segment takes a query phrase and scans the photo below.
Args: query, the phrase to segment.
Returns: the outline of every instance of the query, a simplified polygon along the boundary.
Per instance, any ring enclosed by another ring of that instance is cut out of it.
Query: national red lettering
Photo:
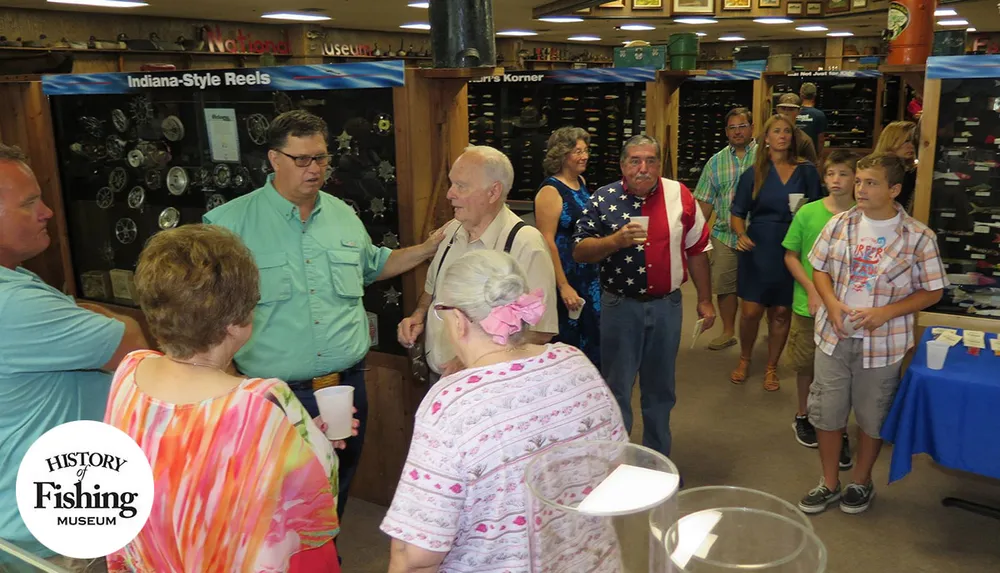
[[[206,28],[206,43],[210,52],[231,53],[271,53],[277,55],[290,55],[289,45],[287,41],[255,40],[250,33],[244,34],[243,30],[238,28],[236,36],[225,36],[217,24],[214,28]]]

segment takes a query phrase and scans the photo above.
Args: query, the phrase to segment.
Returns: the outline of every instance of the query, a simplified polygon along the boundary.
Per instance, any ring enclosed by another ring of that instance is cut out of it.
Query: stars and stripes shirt
[[[949,283],[945,275],[935,234],[923,224],[905,213],[897,202],[896,209],[902,216],[895,230],[896,238],[886,246],[874,274],[873,307],[881,307],[901,301],[918,290],[933,291],[945,288]],[[853,253],[859,242],[862,211],[855,207],[848,211],[835,215],[826,225],[809,254],[809,259],[815,271],[829,273],[837,300],[845,301],[851,284]],[[863,330],[863,368],[877,368],[891,365],[901,360],[908,349],[914,346],[914,313],[894,318],[872,331]],[[829,320],[826,308],[821,306],[815,321],[815,341],[819,350],[831,356],[840,339]]]
[[[612,235],[636,216],[649,216],[647,243],[620,249],[601,262],[601,285],[605,291],[631,297],[666,295],[680,287],[687,279],[687,258],[711,250],[709,228],[691,192],[679,182],[661,177],[660,184],[643,199],[629,193],[625,181],[619,181],[600,188],[592,195],[590,203],[577,221],[574,239],[576,244],[587,238],[599,238]]]

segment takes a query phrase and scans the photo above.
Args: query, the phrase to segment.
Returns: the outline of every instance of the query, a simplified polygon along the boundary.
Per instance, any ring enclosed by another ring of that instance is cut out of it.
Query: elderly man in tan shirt
[[[413,314],[399,324],[397,335],[403,347],[412,347],[425,328],[427,333],[425,343],[428,364],[432,371],[443,377],[463,369],[463,365],[450,345],[440,320],[428,310],[433,302],[438,278],[445,276],[448,267],[468,251],[487,249],[507,252],[518,261],[527,276],[529,289],[540,289],[544,292],[545,313],[540,322],[533,327],[525,343],[546,344],[558,331],[555,278],[552,260],[543,237],[537,229],[527,225],[506,206],[506,199],[514,179],[513,165],[502,152],[487,146],[469,146],[453,165],[449,175],[451,183],[447,196],[455,210],[455,218],[444,227],[444,237],[428,270],[425,289]]]

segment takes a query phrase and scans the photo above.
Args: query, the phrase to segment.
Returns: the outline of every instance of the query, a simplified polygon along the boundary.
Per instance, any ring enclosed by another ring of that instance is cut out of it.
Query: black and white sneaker
[[[850,448],[849,439],[849,435],[845,432],[842,437],[842,446],[839,459],[839,468],[842,470],[846,470],[853,467],[853,463]]]
[[[795,416],[795,421],[792,428],[795,430],[796,441],[802,445],[809,448],[818,448],[818,443],[815,429],[809,421],[807,416]]]
[[[840,502],[840,507],[843,512],[850,514],[858,514],[866,511],[869,507],[875,495],[873,483],[869,481],[867,485],[861,485],[854,483],[849,484],[846,488]]]
[[[803,497],[798,504],[798,508],[805,513],[810,514],[817,514],[823,512],[831,504],[841,498],[841,490],[839,482],[834,490],[830,490],[825,484],[825,480],[821,478],[819,485],[815,488],[809,491],[807,495]]]

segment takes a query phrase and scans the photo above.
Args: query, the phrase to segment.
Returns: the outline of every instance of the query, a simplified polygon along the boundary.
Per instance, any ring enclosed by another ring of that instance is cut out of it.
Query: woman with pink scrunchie
[[[433,310],[445,324],[446,333],[466,369],[441,379],[431,388],[418,409],[411,446],[396,493],[381,529],[392,538],[389,572],[427,571],[432,572],[528,571],[530,567],[524,470],[533,455],[558,443],[581,440],[628,441],[619,408],[599,372],[579,349],[563,344],[534,345],[521,343],[526,328],[538,322],[544,311],[541,292],[528,292],[524,273],[513,257],[499,251],[481,250],[466,254],[447,270]]]

